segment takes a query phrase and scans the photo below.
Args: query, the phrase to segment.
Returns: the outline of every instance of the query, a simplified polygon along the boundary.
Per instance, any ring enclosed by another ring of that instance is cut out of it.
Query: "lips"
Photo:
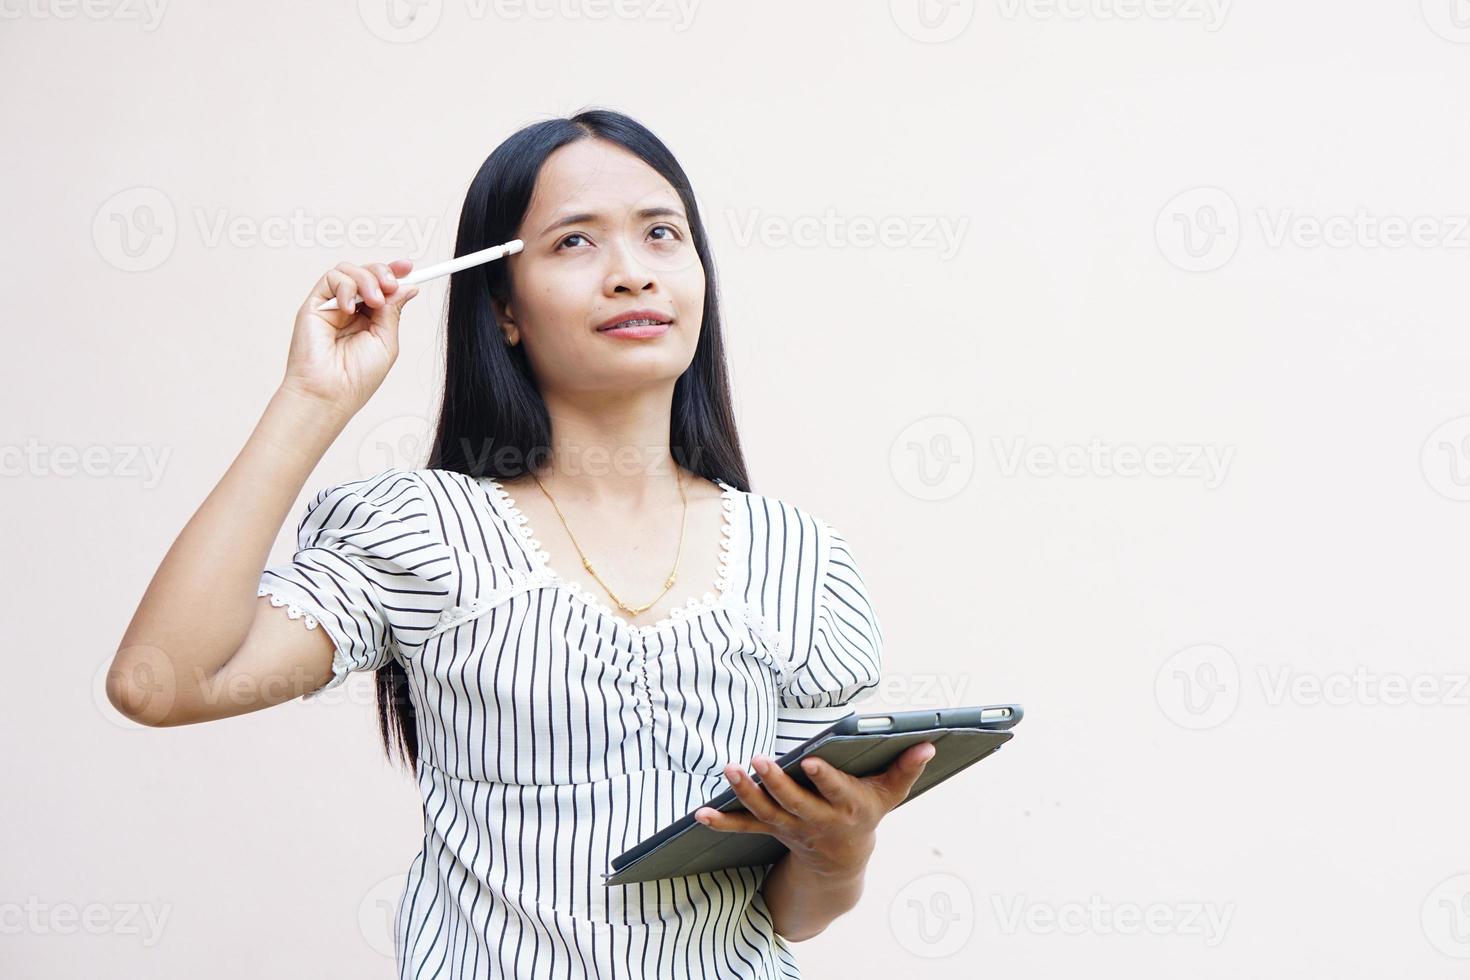
[[[598,332],[609,330],[632,321],[637,322],[641,321],[646,323],[650,321],[657,325],[672,323],[672,317],[660,311],[647,309],[640,309],[619,314],[603,323],[597,328]]]

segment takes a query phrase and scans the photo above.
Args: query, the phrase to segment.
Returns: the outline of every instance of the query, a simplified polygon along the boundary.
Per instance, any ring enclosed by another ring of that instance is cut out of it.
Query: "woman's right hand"
[[[354,415],[378,389],[399,352],[398,333],[401,310],[418,292],[417,286],[400,287],[397,280],[412,269],[412,260],[400,259],[387,264],[373,263],[363,266],[342,262],[322,275],[297,313],[282,387],[324,404],[347,417]],[[335,297],[338,309],[319,313],[315,308]]]

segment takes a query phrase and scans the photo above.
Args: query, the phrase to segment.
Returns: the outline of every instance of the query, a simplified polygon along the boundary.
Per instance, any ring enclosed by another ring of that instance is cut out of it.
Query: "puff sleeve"
[[[838,530],[819,522],[821,547],[818,553],[825,555],[817,581],[810,628],[810,641],[804,656],[798,657],[778,693],[775,754],[783,754],[834,722],[856,711],[849,703],[861,693],[877,686],[881,676],[883,640],[881,629],[864,580],[847,540]]]
[[[264,568],[257,591],[309,629],[324,628],[335,646],[332,680],[304,696],[311,699],[341,684],[352,671],[377,670],[406,648],[417,646],[438,621],[448,589],[441,584],[451,575],[452,560],[430,516],[425,486],[412,471],[394,469],[324,489],[308,505],[297,531],[297,550],[290,561]]]

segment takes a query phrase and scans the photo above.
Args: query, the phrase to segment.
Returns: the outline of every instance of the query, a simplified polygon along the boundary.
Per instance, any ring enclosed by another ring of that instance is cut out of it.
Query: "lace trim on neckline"
[[[598,613],[624,629],[638,636],[647,636],[714,609],[733,595],[730,589],[732,575],[731,552],[734,530],[734,513],[736,498],[740,491],[719,478],[714,481],[721,489],[722,518],[719,547],[717,579],[713,590],[705,592],[702,597],[690,597],[683,606],[675,606],[668,615],[651,624],[641,625],[633,624],[579,584],[563,577],[550,566],[550,556],[535,536],[528,519],[520,510],[506,488],[495,477],[483,477],[479,480],[490,488],[504,516],[536,565],[536,572],[558,587],[564,588]]]

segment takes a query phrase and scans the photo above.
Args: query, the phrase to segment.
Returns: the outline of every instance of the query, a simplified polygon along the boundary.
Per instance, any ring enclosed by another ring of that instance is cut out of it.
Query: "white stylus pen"
[[[467,254],[448,261],[424,268],[414,270],[397,280],[399,288],[415,285],[520,252],[524,245],[523,240],[515,239],[503,244]],[[338,301],[335,296],[316,308],[317,312],[339,310]]]

